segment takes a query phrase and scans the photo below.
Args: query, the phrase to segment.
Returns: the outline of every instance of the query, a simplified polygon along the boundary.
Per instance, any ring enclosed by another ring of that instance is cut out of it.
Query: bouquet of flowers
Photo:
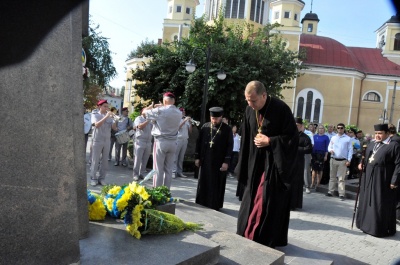
[[[101,219],[99,214],[95,215],[89,215],[90,220],[104,220],[106,212],[112,217],[123,219],[126,226],[127,231],[133,236],[140,239],[142,234],[164,234],[177,233],[185,230],[189,230],[193,231],[201,229],[201,225],[193,223],[186,223],[174,215],[155,210],[154,208],[159,205],[162,205],[168,202],[175,201],[171,196],[169,189],[165,186],[153,188],[148,188],[141,185],[136,182],[129,183],[131,184],[121,186],[113,185],[103,186],[102,195],[95,198],[103,201],[103,214]],[[89,203],[93,198],[88,196]],[[96,207],[96,212],[100,211]]]
[[[92,192],[88,190],[87,193],[88,200],[89,220],[104,220],[107,212],[104,206],[102,198],[97,194],[93,193]]]

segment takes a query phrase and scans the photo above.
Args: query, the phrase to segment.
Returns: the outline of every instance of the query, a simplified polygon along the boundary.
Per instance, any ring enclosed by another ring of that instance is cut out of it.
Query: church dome
[[[302,24],[304,20],[315,21],[319,22],[320,21],[317,14],[315,13],[309,12],[311,13],[307,13],[301,21]]]
[[[333,39],[326,37],[319,36],[307,34],[301,34],[300,39],[300,48],[306,50],[306,58],[303,63],[324,66],[344,68],[358,69],[362,68],[359,62],[352,52],[343,44]]]
[[[400,23],[400,15],[398,12],[396,15],[391,17],[386,23]]]

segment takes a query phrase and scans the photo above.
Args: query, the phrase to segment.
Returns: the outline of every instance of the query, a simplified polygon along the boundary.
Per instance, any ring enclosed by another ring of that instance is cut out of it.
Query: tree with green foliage
[[[219,106],[223,107],[227,116],[236,123],[241,120],[246,104],[243,93],[248,82],[252,80],[259,80],[265,85],[269,94],[277,97],[281,97],[280,91],[287,88],[291,80],[297,76],[297,71],[301,68],[300,57],[298,53],[285,49],[286,44],[279,35],[271,32],[279,25],[268,25],[259,30],[255,30],[250,24],[244,24],[227,25],[222,15],[211,25],[207,23],[204,17],[194,20],[190,30],[189,37],[180,41],[158,45],[148,42],[144,43],[135,51],[130,54],[146,57],[152,57],[151,61],[142,68],[133,69],[133,79],[143,82],[135,85],[137,95],[144,99],[159,102],[164,92],[171,91],[177,96],[177,106],[184,106],[186,110],[194,119],[199,120],[205,76],[206,51],[209,47],[211,51],[211,60],[209,69],[208,88],[208,98],[207,109],[212,106]],[[196,70],[192,73],[186,72],[185,65],[193,57],[196,64]],[[227,74],[226,79],[222,81],[217,79],[217,73],[222,68]]]
[[[112,61],[111,52],[109,48],[109,44],[106,37],[101,36],[101,32],[98,33],[99,25],[92,27],[92,21],[89,30],[89,36],[82,38],[82,46],[86,54],[86,66],[90,72],[90,77],[84,79],[84,91],[85,107],[90,109],[97,105],[98,96],[110,81],[115,77],[117,73]]]

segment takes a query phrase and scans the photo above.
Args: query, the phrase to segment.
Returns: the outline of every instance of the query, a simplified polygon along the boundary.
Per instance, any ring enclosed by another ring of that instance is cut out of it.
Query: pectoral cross
[[[210,143],[210,148],[212,148],[212,146],[214,143],[212,140],[208,143]]]
[[[374,155],[372,155],[369,159],[369,163],[373,163],[372,162],[374,159]]]

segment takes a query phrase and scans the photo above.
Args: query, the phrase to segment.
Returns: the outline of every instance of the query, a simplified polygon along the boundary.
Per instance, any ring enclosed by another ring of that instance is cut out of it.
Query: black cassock
[[[239,211],[237,233],[259,243],[271,247],[287,245],[287,240],[290,212],[290,185],[292,181],[299,139],[297,127],[291,110],[283,101],[268,96],[265,105],[258,113],[261,115],[258,120],[262,125],[262,133],[270,138],[270,145],[262,148],[257,148],[254,143],[254,138],[257,134],[258,124],[255,111],[249,105],[246,109],[242,126],[241,145],[238,164],[235,171],[244,190],[241,206]],[[252,229],[254,236],[250,237],[246,235],[248,230]],[[253,216],[257,216],[255,223]]]
[[[212,127],[212,133],[210,129],[211,123],[209,122],[204,124],[201,129],[197,140],[196,147],[195,158],[200,160],[201,165],[200,166],[196,198],[196,203],[217,210],[223,207],[227,171],[219,171],[223,163],[229,163],[233,147],[233,135],[230,126],[224,123]],[[210,146],[211,139],[213,143],[211,147]]]
[[[365,233],[378,237],[382,237],[394,235],[396,231],[396,189],[391,189],[389,184],[395,184],[399,181],[400,167],[400,145],[394,142],[387,144],[382,144],[373,156],[373,160],[371,159],[375,143],[371,141],[366,150],[366,158],[364,162],[364,172],[360,181],[359,205],[357,212],[356,226]]]
[[[293,210],[297,208],[302,208],[303,198],[304,173],[305,160],[304,155],[311,154],[313,148],[312,143],[310,137],[303,132],[299,132],[299,142],[296,162],[296,166],[294,171],[294,175],[291,186],[291,199],[290,208]]]

